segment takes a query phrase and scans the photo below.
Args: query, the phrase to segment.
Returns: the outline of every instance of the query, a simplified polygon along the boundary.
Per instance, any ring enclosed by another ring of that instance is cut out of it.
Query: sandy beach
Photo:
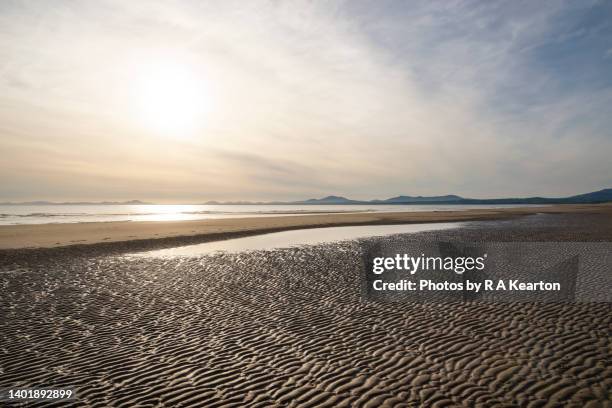
[[[62,406],[300,407],[535,406],[606,407],[612,395],[609,328],[612,323],[609,303],[564,304],[460,302],[455,303],[381,302],[364,298],[361,288],[360,244],[353,242],[269,251],[169,259],[141,258],[101,253],[87,254],[72,246],[60,251],[39,250],[44,254],[0,263],[0,285],[4,290],[0,303],[0,386],[75,386],[77,399]],[[530,215],[496,222],[476,222],[460,229],[402,235],[382,240],[589,241],[612,240],[612,218],[607,214],[581,214]],[[609,271],[585,279],[586,288],[606,288]]]
[[[326,214],[203,220],[187,221],[124,222],[74,223],[0,226],[0,249],[44,248],[105,243],[124,243],[134,242],[134,248],[143,245],[145,240],[151,247],[155,244],[162,246],[187,244],[248,234],[254,234],[295,229],[337,226],[443,222],[505,219],[537,213],[557,214],[562,213],[600,213],[612,215],[612,205],[607,204],[599,205],[561,205],[534,207],[495,209],[483,209],[456,211],[400,212],[377,213]]]

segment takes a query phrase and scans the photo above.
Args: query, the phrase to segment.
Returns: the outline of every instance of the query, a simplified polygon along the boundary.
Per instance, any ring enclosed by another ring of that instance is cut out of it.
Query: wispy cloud
[[[612,8],[606,3],[528,2],[267,2],[124,2],[116,0],[103,2],[3,3],[0,18],[0,143],[5,158],[0,165],[4,199],[81,197],[126,198],[194,200],[207,199],[285,199],[336,192],[361,198],[387,195],[456,193],[475,196],[539,194],[564,195],[611,185],[612,123],[606,108],[612,103],[612,59],[607,58],[612,37]],[[194,138],[172,141],[151,135],[134,121],[131,87],[138,66],[146,66],[150,58],[172,58],[195,69],[208,82],[212,111]],[[81,183],[80,163],[86,163],[88,183]]]

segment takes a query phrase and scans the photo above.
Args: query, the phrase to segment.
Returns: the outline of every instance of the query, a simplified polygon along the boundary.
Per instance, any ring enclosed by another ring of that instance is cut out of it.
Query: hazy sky
[[[339,194],[361,199],[407,194],[431,195],[452,193],[473,197],[546,195],[563,196],[612,186],[612,2],[582,1],[481,1],[349,1],[343,2],[235,1],[4,1],[0,1],[0,201],[41,199],[58,200],[138,199],[165,202],[198,202],[211,199],[285,200]]]

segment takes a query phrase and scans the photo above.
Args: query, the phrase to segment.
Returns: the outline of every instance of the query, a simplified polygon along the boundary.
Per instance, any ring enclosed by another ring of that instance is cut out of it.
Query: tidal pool
[[[319,228],[292,230],[251,236],[192,245],[145,252],[135,255],[139,256],[152,257],[197,256],[220,252],[228,252],[233,253],[247,251],[268,250],[343,241],[377,236],[381,236],[456,228],[461,226],[465,223],[454,222],[456,223],[434,223],[418,224],[384,225],[352,226]]]

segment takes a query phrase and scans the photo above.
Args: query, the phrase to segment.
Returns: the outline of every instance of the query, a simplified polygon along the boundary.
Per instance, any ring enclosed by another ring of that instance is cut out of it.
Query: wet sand
[[[183,245],[237,236],[295,229],[340,226],[466,221],[504,219],[536,213],[604,213],[612,216],[612,203],[599,205],[557,205],[553,206],[453,211],[332,214],[303,215],[274,217],[263,217],[185,221],[133,222],[107,222],[64,224],[20,225],[0,226],[0,249],[46,248],[67,246],[140,241],[134,247],[145,245],[144,241],[155,241],[162,246]]]
[[[430,303],[385,303],[364,299],[361,289],[360,245],[356,241],[291,249],[170,259],[139,258],[71,247],[55,251],[39,250],[44,256],[0,257],[0,387],[42,385],[52,386],[73,385],[78,389],[75,406],[269,407],[310,407],[527,406],[606,407],[612,396],[611,340],[612,310],[609,303],[558,304]],[[400,236],[410,240],[517,241],[612,241],[612,216],[598,214],[559,214],[471,224],[464,228]],[[611,271],[604,271],[590,283],[601,286]]]

